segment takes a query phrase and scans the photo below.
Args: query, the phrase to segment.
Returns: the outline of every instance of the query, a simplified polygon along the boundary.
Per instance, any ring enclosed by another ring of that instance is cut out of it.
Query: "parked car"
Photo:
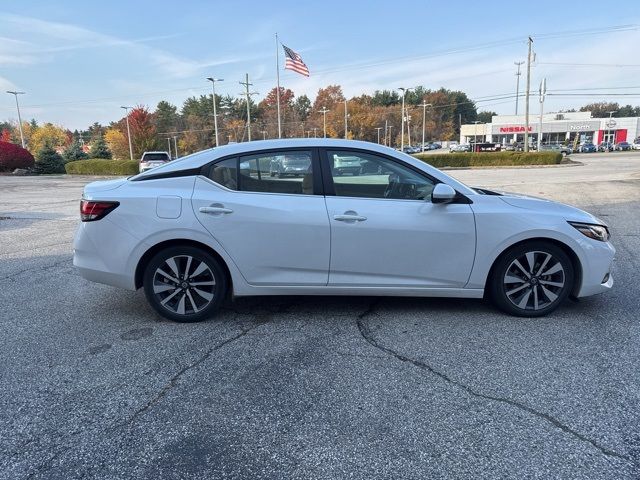
[[[430,149],[434,150],[443,148],[442,147],[442,145],[440,143],[434,142],[430,144]]]
[[[470,152],[471,150],[471,145],[467,144],[458,144],[460,145],[451,146],[450,148],[450,152]]]
[[[582,210],[546,200],[471,188],[422,161],[380,145],[359,141],[309,138],[238,143],[200,152],[128,178],[94,182],[85,186],[80,204],[80,224],[74,240],[74,264],[85,279],[133,290],[143,288],[149,303],[159,314],[174,321],[189,322],[204,320],[214,314],[228,297],[260,295],[386,295],[491,298],[498,307],[513,315],[534,317],[551,313],[570,295],[580,298],[612,289],[611,266],[615,252],[605,223]],[[306,157],[312,166],[303,178],[274,179],[263,171],[271,158],[278,156]],[[380,173],[357,178],[336,175],[336,165],[351,157],[379,166]]]
[[[293,154],[289,154],[287,155],[278,155],[273,157],[270,162],[269,171],[270,176],[277,176],[278,178],[282,178],[286,176],[302,176],[309,171],[311,162],[309,158],[305,156],[301,156]]]
[[[564,156],[572,154],[573,152],[571,148],[567,146],[559,144],[550,144],[552,145],[546,144],[547,145],[542,144],[544,145],[540,145],[540,151],[555,151],[560,153]]]
[[[362,160],[360,157],[356,156],[345,155],[336,157],[333,166],[333,175],[343,175],[346,173],[353,175],[360,175],[362,168]],[[412,151],[408,153],[413,153]]]
[[[632,148],[635,150],[640,150],[640,138],[637,138],[632,145]]]
[[[598,146],[598,151],[600,152],[604,152],[608,150],[610,151],[614,150],[614,145],[610,142],[601,142]]]
[[[625,141],[621,142],[620,142],[615,145],[614,146],[614,150],[621,151],[628,151],[632,149],[632,148],[631,144]]]
[[[586,143],[579,145],[578,150],[579,153],[592,153],[597,151],[597,146],[592,143]]]
[[[169,153],[165,151],[145,151],[142,156],[139,163],[139,171],[141,173],[165,164],[166,163],[171,161],[171,157]]]

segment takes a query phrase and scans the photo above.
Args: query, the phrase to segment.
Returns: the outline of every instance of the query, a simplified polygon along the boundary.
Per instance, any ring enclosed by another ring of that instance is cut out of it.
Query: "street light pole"
[[[540,82],[539,92],[540,112],[538,132],[537,151],[539,152],[541,147],[542,141],[542,133],[543,119],[544,103],[546,92],[546,77]]]
[[[331,110],[326,109],[326,108],[324,105],[322,110],[319,111],[323,114],[323,133],[325,139],[326,137],[326,113],[330,111]]]
[[[7,91],[7,93],[12,94],[15,96],[18,118],[18,123],[21,141],[21,144],[22,148],[25,148],[25,142],[24,138],[20,111],[18,99],[18,95],[25,94],[25,92],[19,91]]]
[[[520,67],[526,62],[522,61],[519,61],[521,62],[514,62],[514,63],[517,67],[516,78],[517,76],[516,89],[516,100],[515,111],[515,115],[518,115],[519,90],[519,83],[521,74]]]
[[[611,142],[611,127],[616,125],[612,125],[613,120],[612,119],[612,115],[618,111],[609,111],[609,121],[607,122],[608,132],[608,136],[606,152],[610,152],[609,145],[613,144],[613,142]]]
[[[167,137],[168,145],[169,149],[168,151],[170,159],[172,158],[171,138],[172,137]]]
[[[528,46],[527,69],[526,85],[525,100],[525,118],[524,147],[524,151],[527,152],[529,151],[529,108],[530,86],[530,78],[532,58],[532,47],[533,39],[530,37],[528,37]]]
[[[377,143],[380,144],[380,129],[381,131],[383,127],[376,127],[375,129],[377,132]]]
[[[472,150],[473,153],[477,148],[477,127],[478,123],[482,123],[481,122],[477,120],[472,122],[475,124],[474,129],[474,146]]]
[[[389,133],[389,142],[388,146],[391,147],[393,147],[392,139],[392,135],[391,131],[393,127],[393,125],[388,125]]]
[[[344,117],[345,130],[344,137],[346,139],[348,139],[348,112],[347,101],[345,98],[344,103],[344,110],[345,108]]]
[[[317,138],[317,129],[319,128],[315,127],[313,129],[314,134],[314,138]]]
[[[174,145],[175,157],[176,159],[180,157],[179,156],[177,145],[177,136],[173,136]]]
[[[425,103],[423,99],[423,103],[418,106],[424,107],[423,108],[423,112],[422,133],[422,153],[424,153],[425,137],[426,114],[426,108],[427,106],[431,106],[431,104]]]
[[[216,146],[217,147],[219,146],[218,139],[218,131],[217,114],[217,110],[215,92],[215,82],[220,82],[224,80],[213,77],[207,77],[207,80],[212,82],[212,98],[213,106],[214,122],[214,126]]]
[[[403,150],[404,146],[404,133],[405,111],[405,96],[407,92],[413,89],[414,88],[410,88],[400,87],[397,89],[402,91],[402,104],[401,129],[401,150]]]
[[[129,147],[130,155],[130,160],[133,160],[133,156],[132,143],[130,130],[129,119],[129,110],[133,107],[126,106],[122,106],[120,107],[126,111],[126,119],[127,131]]]

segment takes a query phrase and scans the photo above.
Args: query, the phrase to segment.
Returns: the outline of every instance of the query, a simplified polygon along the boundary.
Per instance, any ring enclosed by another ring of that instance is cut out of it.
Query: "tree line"
[[[377,90],[371,95],[365,94],[347,99],[339,85],[331,85],[319,89],[313,101],[306,95],[296,96],[292,90],[280,87],[280,106],[283,138],[324,136],[325,120],[322,110],[326,111],[326,137],[345,138],[385,143],[395,147],[400,144],[401,109],[402,95],[394,90]],[[180,156],[215,146],[213,97],[209,94],[186,98],[180,108],[163,99],[152,110],[141,104],[130,111],[128,117],[134,159],[138,159],[145,150],[169,150],[169,143],[177,145]],[[405,94],[406,118],[405,142],[419,143],[422,138],[422,120],[424,107],[426,141],[458,139],[461,124],[490,121],[495,112],[485,111],[478,112],[476,104],[463,92],[445,89],[432,90],[419,85]],[[23,133],[29,150],[35,153],[45,147],[53,148],[63,153],[67,161],[90,157],[129,159],[129,145],[127,129],[127,116],[107,125],[95,123],[85,130],[72,132],[63,127],[47,123],[40,126],[35,120],[23,123]],[[248,141],[246,100],[242,97],[215,94],[220,144]],[[277,91],[274,87],[259,103],[249,99],[252,139],[277,138]],[[594,117],[608,116],[607,112],[616,111],[615,116],[640,116],[640,108],[604,102],[586,105],[579,110],[591,110]],[[20,135],[16,123],[0,122],[0,141],[20,143]],[[345,133],[345,103],[347,114],[347,130]]]

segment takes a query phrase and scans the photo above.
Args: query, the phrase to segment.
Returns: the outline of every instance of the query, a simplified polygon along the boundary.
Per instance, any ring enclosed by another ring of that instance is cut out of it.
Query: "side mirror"
[[[435,204],[439,204],[449,203],[453,201],[457,196],[457,192],[450,186],[446,184],[442,183],[437,183],[434,188],[431,195],[431,202]]]

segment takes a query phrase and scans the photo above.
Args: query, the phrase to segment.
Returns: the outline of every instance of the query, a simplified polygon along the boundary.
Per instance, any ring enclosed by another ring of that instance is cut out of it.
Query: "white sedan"
[[[607,291],[613,286],[611,268],[615,250],[609,242],[609,228],[599,219],[583,211],[550,201],[468,187],[438,170],[406,154],[372,143],[329,139],[265,140],[235,144],[197,153],[127,179],[93,182],[85,187],[80,207],[81,221],[74,243],[74,266],[89,280],[132,290],[143,288],[150,304],[161,316],[186,323],[209,318],[228,297],[259,295],[377,295],[489,298],[503,311],[520,316],[540,316],[555,310],[568,296],[583,297]],[[284,155],[306,160],[306,169],[300,176],[278,178],[269,174],[273,159]],[[336,168],[344,158],[358,158],[359,169],[348,174]]]

